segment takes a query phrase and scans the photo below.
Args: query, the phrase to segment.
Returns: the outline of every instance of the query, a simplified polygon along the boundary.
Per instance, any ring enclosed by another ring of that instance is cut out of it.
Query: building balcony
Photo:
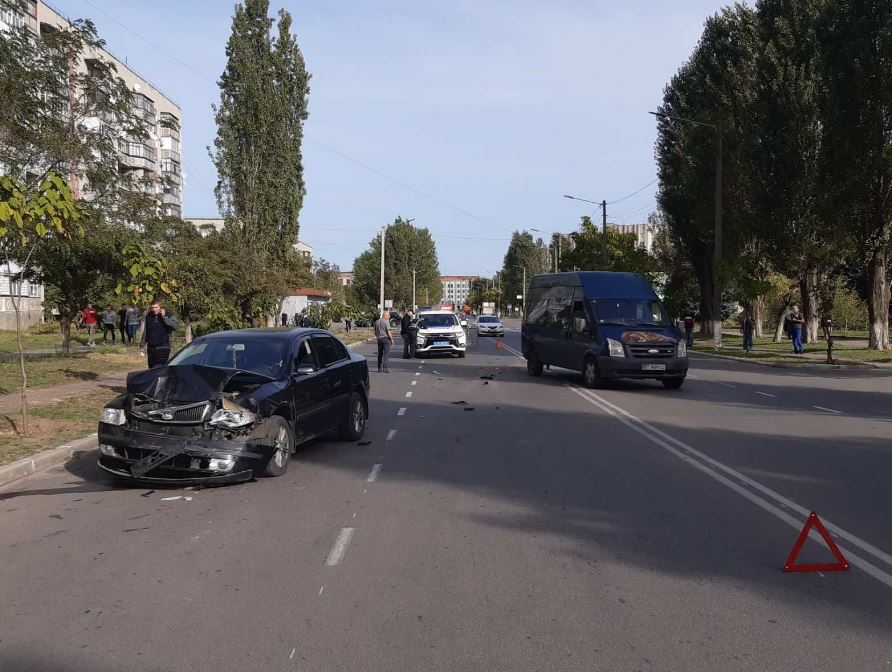
[[[181,159],[181,155],[178,151],[170,149],[161,149],[161,159],[171,159],[180,163]]]
[[[142,169],[151,171],[155,171],[155,164],[154,160],[148,159],[142,157],[132,156],[119,151],[118,154],[118,158],[120,163],[129,168],[136,169]]]
[[[171,205],[180,206],[181,202],[181,197],[178,195],[163,193],[160,196],[161,203],[166,206]]]

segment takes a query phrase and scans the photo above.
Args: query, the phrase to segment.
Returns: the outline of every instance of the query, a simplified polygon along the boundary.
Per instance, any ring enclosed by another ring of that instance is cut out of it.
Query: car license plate
[[[436,341],[434,344],[435,347],[444,347],[449,345],[450,344],[446,341]]]
[[[645,363],[641,365],[641,369],[645,371],[666,371],[666,364],[660,363]]]

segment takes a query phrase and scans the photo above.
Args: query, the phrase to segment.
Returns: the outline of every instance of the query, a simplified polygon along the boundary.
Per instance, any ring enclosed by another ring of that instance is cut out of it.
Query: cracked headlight
[[[607,341],[609,353],[609,356],[614,357],[625,357],[624,349],[622,343],[614,339],[608,338]]]
[[[126,424],[126,417],[123,409],[111,408],[103,408],[100,417],[100,422],[102,423],[119,426]]]
[[[211,425],[224,427],[232,429],[242,427],[254,423],[257,415],[245,409],[234,410],[230,409],[220,409],[214,413],[209,422]]]

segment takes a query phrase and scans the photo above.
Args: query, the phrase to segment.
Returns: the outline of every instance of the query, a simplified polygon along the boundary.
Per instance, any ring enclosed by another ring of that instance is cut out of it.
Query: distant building
[[[341,282],[342,286],[347,287],[352,286],[354,281],[354,272],[339,272],[339,278]]]
[[[478,278],[478,276],[465,275],[467,276],[440,276],[443,288],[442,292],[441,303],[461,306],[466,303],[471,290],[472,282]]]
[[[42,284],[29,282],[28,280],[14,281],[4,271],[0,276],[0,329],[12,330],[16,328],[15,312],[13,306],[13,296],[17,297],[17,300],[21,314],[21,323],[23,328],[42,321],[43,317],[43,305],[44,289]],[[13,274],[18,270],[13,266]]]
[[[656,231],[656,227],[650,223],[630,224],[607,223],[608,228],[624,234],[633,234],[636,236],[638,247],[645,250],[650,254],[653,252],[653,248]]]
[[[300,313],[304,310],[313,305],[323,305],[329,303],[332,298],[331,292],[322,289],[312,288],[294,288],[283,298],[280,312],[285,312],[291,320],[295,313]]]
[[[187,217],[186,221],[193,225],[198,230],[205,235],[211,231],[214,230],[218,232],[222,231],[226,220],[222,218],[213,218]]]
[[[294,250],[299,254],[304,257],[308,260],[312,260],[314,255],[314,249],[313,247],[302,242],[298,241],[293,246]]]

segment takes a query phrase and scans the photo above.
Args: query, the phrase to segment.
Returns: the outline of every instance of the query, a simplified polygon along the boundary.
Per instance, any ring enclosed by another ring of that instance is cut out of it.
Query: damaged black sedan
[[[195,340],[177,353],[167,365],[129,374],[126,393],[115,398],[102,410],[98,430],[100,467],[118,476],[146,482],[182,484],[219,484],[245,481],[261,475],[278,476],[285,473],[297,445],[336,430],[343,440],[356,441],[363,435],[368,415],[369,375],[365,358],[350,352],[335,336],[321,329],[246,329],[216,333]]]

